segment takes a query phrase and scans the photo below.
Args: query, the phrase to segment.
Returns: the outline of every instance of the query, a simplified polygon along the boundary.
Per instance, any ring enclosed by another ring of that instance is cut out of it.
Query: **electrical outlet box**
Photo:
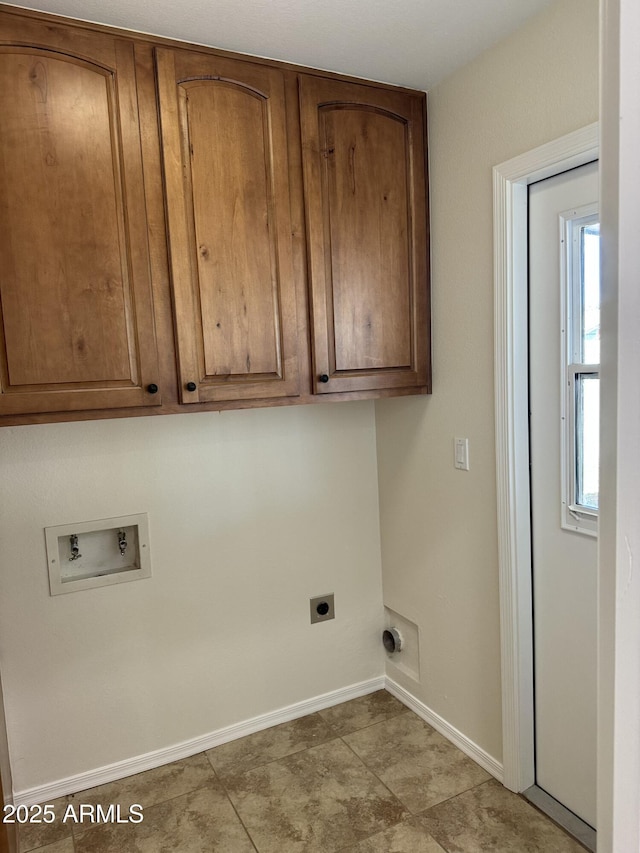
[[[127,516],[69,524],[45,528],[45,535],[50,588],[50,595],[55,595],[151,577],[148,521],[146,513]]]
[[[310,618],[311,624],[327,621],[335,618],[334,599],[334,594],[328,594],[323,596],[318,596],[310,599]]]

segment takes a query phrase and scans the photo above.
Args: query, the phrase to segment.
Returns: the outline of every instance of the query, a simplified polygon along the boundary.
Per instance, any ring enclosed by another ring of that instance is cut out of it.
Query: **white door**
[[[529,192],[529,318],[531,474],[534,631],[536,785],[594,828],[596,809],[596,560],[598,488],[599,324],[599,229],[597,207],[598,177],[597,162],[531,185]]]

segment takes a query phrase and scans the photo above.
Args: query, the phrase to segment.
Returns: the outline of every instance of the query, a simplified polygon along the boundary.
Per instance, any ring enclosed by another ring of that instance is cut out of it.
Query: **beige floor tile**
[[[196,755],[110,783],[86,790],[69,797],[69,801],[77,811],[79,804],[101,805],[105,808],[112,804],[119,805],[126,811],[133,804],[139,804],[146,809],[156,804],[193,791],[214,780],[215,776],[204,752]],[[83,829],[79,824],[74,827],[74,834]]]
[[[407,708],[384,689],[376,692],[318,712],[324,721],[339,735],[347,734],[391,718],[403,713],[407,712]]]
[[[364,762],[404,804],[414,815],[491,778],[486,772],[427,724],[410,712],[344,737],[344,741],[361,757]]]
[[[318,714],[313,714],[265,730],[211,749],[206,753],[217,774],[223,776],[245,772],[250,769],[287,756],[335,738],[335,734]]]
[[[373,775],[340,739],[330,742],[227,779],[225,785],[240,817],[260,853],[332,853],[386,828],[410,816],[403,806]]]
[[[201,789],[154,806],[145,811],[143,822],[136,825],[106,824],[76,835],[76,853],[182,853],[256,853],[254,848],[228,799],[216,781]]]
[[[413,819],[402,823],[346,849],[340,853],[446,853],[442,847],[429,835],[416,819]]]
[[[62,823],[68,799],[64,797],[49,801],[46,805],[52,805],[57,819],[52,823],[28,823],[20,825],[18,829],[18,850],[22,853],[53,844],[71,837],[72,833],[71,825]]]
[[[518,796],[508,791],[496,781],[492,780],[458,796],[429,810],[419,818],[420,823],[450,853],[485,853],[490,850],[499,853],[584,853],[584,848],[568,836],[558,827]]]
[[[58,820],[53,824],[32,824],[21,827],[19,853],[257,853],[405,853],[583,853],[583,848],[528,803],[507,791],[439,734],[384,691],[379,692],[223,746],[202,754],[53,802]],[[132,802],[144,806],[144,821],[138,824],[62,824],[67,805],[119,805],[125,818]],[[224,780],[219,782],[211,762]]]
[[[74,853],[74,843],[72,838],[66,838],[62,840],[44,847],[37,848],[37,853]]]

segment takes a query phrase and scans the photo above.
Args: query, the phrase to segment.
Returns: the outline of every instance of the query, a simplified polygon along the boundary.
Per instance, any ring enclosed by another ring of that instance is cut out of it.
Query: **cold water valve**
[[[74,561],[82,557],[83,556],[79,553],[78,534],[72,534],[69,538],[70,551],[71,555],[69,558],[69,562]]]
[[[120,552],[121,557],[124,557],[127,547],[126,531],[120,530],[118,533],[118,545]]]

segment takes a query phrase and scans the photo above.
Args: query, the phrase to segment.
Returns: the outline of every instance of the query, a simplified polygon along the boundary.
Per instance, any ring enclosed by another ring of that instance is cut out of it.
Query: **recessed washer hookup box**
[[[45,528],[46,547],[51,596],[55,595],[151,577],[148,519],[146,513],[133,515],[90,521],[79,522]]]

